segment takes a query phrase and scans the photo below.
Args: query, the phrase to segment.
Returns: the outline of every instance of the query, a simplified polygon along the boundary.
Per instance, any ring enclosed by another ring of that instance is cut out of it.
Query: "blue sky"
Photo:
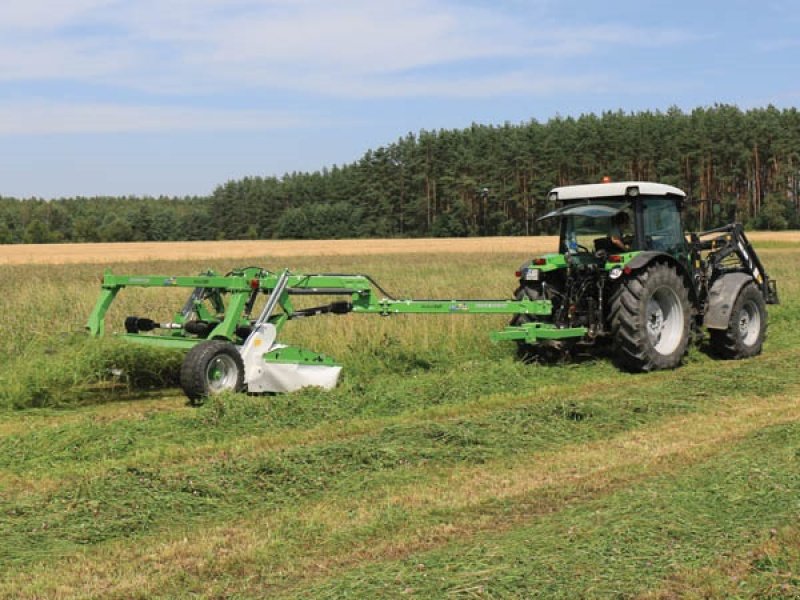
[[[211,193],[216,185],[248,175],[276,175],[354,161],[365,151],[421,129],[462,128],[473,122],[496,124],[621,109],[628,111],[733,103],[745,108],[772,105],[787,107],[800,105],[800,11],[795,0],[689,1],[412,0],[293,0],[5,0],[0,6],[0,195],[45,198],[78,195],[183,195]]]

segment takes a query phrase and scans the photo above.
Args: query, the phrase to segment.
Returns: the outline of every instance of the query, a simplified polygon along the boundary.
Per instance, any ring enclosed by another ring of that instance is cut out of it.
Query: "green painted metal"
[[[104,335],[105,331],[105,314],[113,302],[120,288],[106,288],[104,287],[92,312],[89,317],[86,328],[92,336],[98,337]]]
[[[532,261],[527,267],[537,269],[544,273],[566,268],[568,266],[565,254],[552,253],[548,253],[537,258],[545,260],[544,264],[536,264]]]
[[[552,314],[552,303],[547,300],[400,300],[378,299],[371,297],[367,303],[353,303],[353,313],[381,314],[385,316],[395,314],[521,314],[542,316]]]
[[[235,332],[237,328],[242,322],[242,315],[249,296],[249,290],[247,291],[236,291],[230,294],[230,299],[226,309],[224,318],[210,333],[208,337],[211,339],[223,338],[231,340],[235,340]]]
[[[572,264],[592,264],[597,262],[597,258],[592,255],[578,254],[568,257],[564,254],[545,254],[532,261],[525,267],[532,270],[535,269],[542,273],[546,273],[567,268]],[[609,271],[618,267],[623,267],[636,256],[642,252],[638,251],[629,251],[611,254],[610,256],[619,257],[619,260],[607,260],[604,265],[604,270]],[[545,260],[544,264],[537,264],[536,260]]]
[[[609,271],[615,268],[623,267],[635,257],[641,253],[640,251],[634,251],[630,252],[622,252],[613,254],[609,256],[618,256],[620,259],[616,261],[607,260],[605,264],[605,270]]]
[[[494,341],[523,341],[527,343],[534,343],[539,340],[556,340],[582,337],[587,334],[587,328],[583,327],[563,328],[559,328],[550,323],[532,322],[516,326],[508,326],[501,331],[491,333],[490,338]]]
[[[197,338],[149,334],[120,334],[118,337],[123,340],[155,347],[189,350],[202,340]]]
[[[493,314],[546,316],[552,313],[552,303],[547,300],[423,300],[407,299],[399,300],[379,297],[371,280],[364,275],[316,275],[290,274],[287,288],[278,300],[283,312],[270,318],[270,322],[279,330],[291,319],[294,309],[290,295],[303,293],[349,296],[353,313],[382,315],[405,314]],[[216,309],[225,308],[215,319],[201,301],[194,302],[194,309],[200,318],[213,322],[219,321],[208,335],[209,339],[222,338],[237,342],[236,329],[249,323],[245,310],[250,294],[255,290],[269,294],[275,287],[280,274],[256,268],[248,268],[223,276],[210,273],[198,276],[118,275],[106,272],[103,282],[101,294],[87,322],[87,329],[92,336],[103,336],[105,315],[119,291],[131,287],[175,287],[208,290]],[[139,334],[125,336],[137,341],[172,347],[182,347],[197,343],[199,339],[188,334],[181,328],[169,335]],[[186,317],[178,312],[172,321],[183,325]]]

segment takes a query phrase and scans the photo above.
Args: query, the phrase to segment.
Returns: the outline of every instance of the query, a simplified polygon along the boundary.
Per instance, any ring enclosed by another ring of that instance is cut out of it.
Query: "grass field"
[[[171,260],[253,258],[264,260],[311,256],[358,256],[380,254],[408,254],[519,253],[526,257],[533,253],[553,251],[557,246],[557,237],[542,236],[538,237],[495,237],[488,241],[484,238],[384,239],[322,240],[313,242],[285,240],[172,242],[150,242],[75,244],[41,244],[4,246],[0,255],[0,264],[106,264],[110,262],[139,262],[151,260]],[[800,231],[782,231],[778,232],[756,232],[749,234],[752,241],[791,246],[800,242]]]
[[[562,366],[523,365],[515,360],[513,346],[489,343],[488,333],[504,324],[503,317],[430,316],[382,318],[354,315],[303,320],[286,326],[286,341],[332,354],[346,366],[340,387],[330,392],[310,390],[278,397],[224,396],[193,409],[174,385],[179,356],[86,339],[78,334],[95,299],[104,256],[116,272],[182,274],[254,264],[308,271],[347,271],[372,274],[396,295],[424,297],[508,297],[520,262],[543,249],[535,240],[476,240],[377,247],[344,241],[290,246],[232,247],[177,256],[165,246],[154,255],[94,247],[77,248],[69,259],[52,252],[49,262],[30,247],[28,264],[3,252],[0,267],[0,346],[6,359],[0,371],[0,596],[10,598],[99,598],[626,597],[657,598],[800,597],[800,340],[800,235],[752,235],[771,274],[779,281],[782,305],[770,308],[769,338],[762,356],[746,361],[717,361],[695,347],[679,370],[642,375],[619,373],[605,357]],[[122,295],[108,319],[118,326],[125,314],[163,314],[181,300],[164,289]],[[112,378],[109,368],[121,367],[126,375]]]

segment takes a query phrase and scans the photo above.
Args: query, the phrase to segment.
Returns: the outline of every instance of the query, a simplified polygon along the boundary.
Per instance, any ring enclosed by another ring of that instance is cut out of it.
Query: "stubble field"
[[[552,239],[419,240],[312,242],[246,242],[197,245],[78,247],[0,247],[0,343],[5,359],[0,368],[0,596],[9,598],[346,597],[800,597],[800,345],[796,333],[800,324],[800,234],[751,234],[771,275],[779,281],[782,305],[770,308],[769,338],[762,356],[746,361],[718,361],[695,347],[679,370],[642,375],[622,374],[604,357],[563,366],[524,365],[515,360],[513,346],[489,343],[488,333],[504,324],[503,317],[425,316],[382,318],[358,315],[320,317],[288,324],[285,340],[333,355],[346,366],[341,386],[330,392],[311,390],[280,396],[225,395],[194,409],[173,385],[180,356],[87,339],[78,333],[92,307],[106,263],[118,272],[176,275],[252,264],[310,272],[370,273],[397,296],[506,298],[514,288],[514,271],[526,258],[554,247]],[[118,329],[125,314],[166,315],[183,300],[168,289],[123,293],[109,317],[109,327]]]

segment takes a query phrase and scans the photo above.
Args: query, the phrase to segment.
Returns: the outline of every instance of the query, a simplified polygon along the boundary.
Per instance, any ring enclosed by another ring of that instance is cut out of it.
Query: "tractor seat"
[[[594,240],[594,246],[596,251],[604,251],[608,253],[614,253],[622,250],[617,245],[612,242],[610,238],[606,237],[602,237]]]

